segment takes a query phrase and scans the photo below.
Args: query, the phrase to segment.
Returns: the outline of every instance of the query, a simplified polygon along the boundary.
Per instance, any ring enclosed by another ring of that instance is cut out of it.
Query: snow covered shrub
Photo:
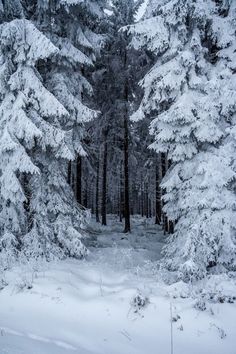
[[[3,288],[4,290],[4,287],[8,285],[6,279],[5,274],[5,270],[2,265],[2,262],[0,262],[0,292]]]
[[[138,110],[132,117],[136,120],[153,116],[150,131],[154,138],[154,143],[150,146],[158,153],[167,153],[171,166],[162,183],[162,187],[165,192],[163,198],[165,203],[164,210],[170,220],[176,221],[175,231],[164,250],[164,266],[177,274],[177,279],[189,281],[201,279],[219,265],[225,272],[236,269],[235,209],[235,200],[234,181],[236,176],[235,159],[235,123],[236,103],[235,56],[236,40],[235,36],[236,24],[236,5],[235,1],[169,0],[158,1],[149,0],[144,18],[138,23],[127,29],[133,36],[133,46],[138,49],[144,47],[156,55],[156,63],[141,82],[145,94]]]
[[[218,334],[221,339],[224,339],[227,335],[224,329],[220,327],[213,323],[209,324],[211,325],[211,328],[215,328],[217,330]]]
[[[89,252],[85,246],[83,245],[82,241],[81,241],[83,237],[82,234],[72,227],[66,227],[65,225],[61,224],[60,228],[58,229],[57,238],[59,243],[65,251],[67,255],[67,256],[72,257],[79,259],[83,258],[87,256]]]
[[[39,274],[43,275],[45,271],[49,269],[50,266],[48,260],[43,253],[41,256],[37,253],[28,255],[26,252],[20,252],[16,270],[18,274],[17,278],[16,276],[15,288],[17,292],[23,291],[25,290],[29,290],[33,288],[35,280],[36,279],[41,275]],[[50,254],[51,258],[50,257],[51,261],[53,259],[51,253]]]
[[[135,295],[131,301],[131,305],[133,309],[134,307],[135,312],[137,312],[142,309],[146,307],[150,302],[149,298],[141,293],[140,291],[137,295]]]
[[[205,301],[201,298],[200,298],[197,300],[196,301],[194,305],[194,308],[200,311],[205,311],[206,309],[206,305]]]
[[[2,290],[8,285],[5,279],[4,271],[3,273],[0,269],[0,292]]]
[[[19,248],[19,243],[15,236],[13,234],[6,232],[0,239],[0,269],[5,270],[10,269],[15,263],[18,258]]]
[[[172,318],[172,322],[176,322],[180,319],[182,318],[177,314],[178,315],[173,315]]]
[[[15,284],[15,288],[16,292],[21,292],[25,290],[31,290],[33,288],[33,284],[34,278],[33,273],[30,275],[22,274]]]
[[[7,285],[6,276],[6,271],[10,269],[15,265],[18,260],[19,250],[19,243],[15,236],[12,234],[8,232],[6,232],[0,239],[0,290],[1,290]]]
[[[8,232],[6,232],[0,239],[0,290],[2,290],[8,284],[6,278],[6,271],[10,269],[15,265],[18,260],[19,252],[19,243],[15,236],[12,234]]]

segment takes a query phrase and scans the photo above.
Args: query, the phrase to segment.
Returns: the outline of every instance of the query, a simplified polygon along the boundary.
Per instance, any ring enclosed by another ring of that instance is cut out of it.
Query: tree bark
[[[145,184],[145,210],[146,218],[149,218],[149,204],[148,189],[147,184]]]
[[[72,163],[73,162],[69,161],[68,166],[67,181],[70,186],[71,184],[72,170]]]
[[[79,156],[77,157],[76,166],[76,198],[78,203],[81,204],[82,204],[82,160],[81,156]]]
[[[96,209],[95,207],[96,211],[96,222],[100,222],[99,215],[99,179],[100,169],[100,165],[99,156],[98,159],[97,165],[96,178]]]
[[[104,148],[103,161],[103,170],[102,189],[102,225],[107,225],[107,214],[106,216],[107,210],[107,148],[108,150],[107,141],[107,134],[105,134]]]
[[[128,71],[127,54],[127,47],[125,44],[124,51],[124,72],[126,72],[126,77],[124,83],[124,218],[125,220],[124,233],[128,233],[131,232],[130,217],[130,210],[129,189],[129,121],[128,123],[129,117],[128,111],[129,95],[129,79],[127,75]]]
[[[156,201],[155,224],[161,225],[162,215],[162,201],[161,196],[162,198],[162,192],[160,184],[161,184],[162,176],[162,170],[161,157],[161,153],[159,153],[158,156],[156,163]]]
[[[149,206],[149,218],[152,218],[152,202],[150,198],[149,199],[149,204],[148,202]]]
[[[129,194],[129,137],[128,118],[128,114],[127,110],[126,110],[124,118],[124,212],[125,222],[124,233],[126,233],[131,232],[130,219],[130,215]]]
[[[124,214],[123,201],[123,192],[122,175],[122,165],[121,163],[120,170],[120,178],[119,195],[119,218],[120,222],[122,222],[123,214]]]
[[[26,232],[30,232],[33,227],[33,223],[34,219],[32,210],[31,209],[32,192],[30,187],[29,178],[26,173],[23,173],[22,180],[22,184],[24,191],[24,192],[26,199],[23,203],[23,206],[26,213]]]
[[[162,173],[163,177],[164,177],[168,169],[169,165],[168,164],[168,160],[167,155],[168,154],[164,153],[162,155]],[[164,234],[169,233],[169,221],[167,216],[166,213],[163,213],[163,224]],[[165,191],[162,192],[165,193]]]
[[[142,181],[141,184],[141,216],[144,217],[144,189]]]
[[[88,189],[88,182],[86,178],[84,193],[83,202],[84,207],[87,208],[88,208],[89,193],[90,191]]]

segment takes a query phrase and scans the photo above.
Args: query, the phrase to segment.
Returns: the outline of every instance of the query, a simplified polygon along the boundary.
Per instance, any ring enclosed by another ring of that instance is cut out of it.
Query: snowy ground
[[[0,354],[158,354],[171,354],[171,323],[173,327],[173,354],[236,354],[235,340],[236,336],[236,305],[227,303],[207,303],[205,312],[194,308],[195,300],[186,296],[190,288],[182,284],[167,286],[160,281],[157,269],[164,238],[160,230],[140,219],[133,219],[134,231],[129,237],[122,235],[122,227],[117,223],[106,228],[96,227],[93,240],[90,244],[91,253],[87,261],[77,261],[71,260],[50,264],[49,268],[40,272],[32,282],[32,274],[25,269],[17,269],[6,276],[10,285],[0,292]],[[150,300],[142,310],[132,305],[132,301],[138,293]],[[172,311],[173,322],[170,321],[170,307]],[[217,286],[224,286],[222,278]],[[33,288],[28,289],[23,285],[28,284],[30,288],[31,282]],[[234,283],[229,293],[235,292]],[[212,286],[214,292],[215,282]]]

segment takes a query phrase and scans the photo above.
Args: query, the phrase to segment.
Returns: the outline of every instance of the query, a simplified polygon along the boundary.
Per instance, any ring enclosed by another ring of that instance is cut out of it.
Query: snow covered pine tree
[[[59,49],[57,54],[53,57],[50,63],[44,68],[39,69],[46,82],[46,86],[63,105],[69,113],[67,117],[62,116],[58,118],[60,126],[66,131],[66,140],[72,154],[68,159],[70,161],[76,160],[71,169],[71,164],[69,161],[69,174],[68,179],[74,189],[78,201],[78,191],[81,187],[80,182],[78,177],[80,160],[86,154],[82,144],[85,123],[97,117],[98,113],[90,109],[82,102],[84,97],[92,94],[92,87],[83,75],[83,72],[86,66],[92,66],[95,59],[94,52],[100,47],[103,37],[99,34],[93,32],[93,28],[99,22],[103,15],[102,7],[103,1],[89,1],[85,3],[78,1],[70,1],[62,0],[49,2],[37,1],[37,9],[35,14],[30,18],[36,22],[37,26],[54,44]],[[58,229],[63,237],[68,227],[64,220],[61,221]],[[71,205],[67,205],[67,209],[63,208],[69,218],[77,213]],[[78,221],[74,224],[80,224]]]
[[[175,231],[164,250],[164,266],[173,271],[178,279],[188,280],[202,278],[209,272],[235,270],[236,266],[235,231],[235,193],[234,189],[235,171],[235,123],[236,101],[235,91],[236,87],[235,73],[236,21],[236,1],[172,0],[149,0],[145,14],[140,22],[128,28],[129,33],[133,34],[133,46],[137,49],[144,47],[156,55],[156,63],[146,75],[141,83],[144,90],[144,96],[139,109],[132,117],[137,120],[149,115],[154,117],[150,130],[156,140],[151,147],[157,152],[166,152],[171,163],[171,167],[161,185],[167,191],[164,196],[165,210],[169,218],[177,221]]]
[[[19,1],[13,1],[6,3],[0,3],[1,17],[2,23],[0,27],[1,48],[1,74],[0,83],[1,87],[0,124],[0,196],[1,200],[0,219],[0,244],[1,250],[8,248],[9,242],[12,246],[12,255],[22,248],[28,257],[37,257],[42,256],[48,259],[55,257],[61,258],[66,256],[83,257],[87,252],[81,241],[81,228],[87,214],[79,209],[71,189],[67,182],[67,170],[68,162],[76,157],[76,152],[82,152],[81,141],[77,138],[80,133],[79,126],[90,116],[94,117],[95,113],[82,104],[73,94],[75,83],[69,87],[72,91],[68,91],[69,76],[66,78],[67,72],[63,71],[63,64],[56,70],[54,64],[56,60],[63,58],[72,64],[67,70],[72,70],[73,65],[90,60],[65,39],[64,40],[52,35],[56,42],[56,46],[29,21],[23,18],[23,10]],[[41,2],[32,2],[27,8],[39,10]],[[81,77],[76,77],[79,81],[81,87],[88,87],[86,80]],[[58,86],[53,85],[55,76],[58,76]],[[87,38],[91,37],[91,32],[87,29]],[[64,0],[61,6],[68,6]],[[49,74],[47,81],[45,73]],[[16,16],[21,18],[13,20]],[[93,8],[98,8],[96,3]],[[80,41],[82,35],[80,31]]]

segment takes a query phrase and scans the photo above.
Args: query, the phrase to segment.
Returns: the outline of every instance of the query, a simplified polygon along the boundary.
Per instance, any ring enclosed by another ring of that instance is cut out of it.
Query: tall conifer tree
[[[156,63],[141,82],[145,94],[139,109],[133,117],[140,120],[147,115],[154,117],[151,126],[151,132],[156,140],[151,147],[158,153],[167,153],[172,165],[164,179],[162,185],[166,192],[164,196],[165,210],[169,218],[177,221],[175,232],[165,249],[165,264],[169,270],[177,271],[178,278],[186,280],[203,277],[213,267],[220,266],[227,269],[235,269],[235,233],[234,224],[235,194],[232,188],[232,181],[236,178],[233,166],[235,151],[229,148],[230,134],[234,129],[235,124],[234,120],[236,101],[232,94],[235,89],[235,73],[233,62],[235,43],[235,3],[231,1],[201,1],[165,0],[159,1],[149,0],[144,19],[129,29],[129,33],[133,33],[133,44],[135,48],[145,47],[156,55]]]

